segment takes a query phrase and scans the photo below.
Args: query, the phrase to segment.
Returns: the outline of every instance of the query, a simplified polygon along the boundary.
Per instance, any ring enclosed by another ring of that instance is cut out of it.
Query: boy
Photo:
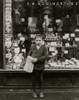
[[[36,98],[38,97],[36,89],[36,84],[38,81],[39,89],[39,97],[42,98],[44,97],[44,95],[42,91],[42,87],[43,77],[44,66],[45,60],[46,60],[48,56],[48,52],[46,48],[43,44],[43,40],[41,35],[37,35],[35,38],[35,44],[31,46],[31,48],[29,54],[30,55],[33,57],[33,61],[32,61],[34,64],[34,69],[32,75],[32,79],[33,93],[33,97]]]

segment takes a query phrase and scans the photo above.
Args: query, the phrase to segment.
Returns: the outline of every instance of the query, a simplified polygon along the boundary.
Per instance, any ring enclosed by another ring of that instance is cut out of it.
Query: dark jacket
[[[24,45],[26,49],[26,57],[28,55],[30,48],[31,44],[30,40],[25,40],[24,43]]]
[[[47,48],[43,45],[38,49],[37,50],[36,45],[32,45],[34,46],[31,46],[29,54],[30,55],[33,57],[37,58],[37,62],[35,63],[34,64],[34,69],[37,70],[44,70],[45,61],[48,57],[48,52]]]

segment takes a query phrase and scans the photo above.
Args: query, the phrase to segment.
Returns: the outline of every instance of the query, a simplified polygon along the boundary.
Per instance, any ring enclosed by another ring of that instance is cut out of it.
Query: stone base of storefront
[[[75,70],[67,71],[62,71],[64,70],[59,71],[53,70],[51,71],[45,71],[44,73],[44,77],[43,88],[47,89],[51,88],[50,89],[57,88],[64,89],[62,88],[66,89],[79,88],[79,71],[77,70],[73,71]],[[31,74],[27,73],[23,71],[14,71],[8,70],[10,71],[3,70],[1,71],[0,72],[0,88],[25,88],[29,89],[32,88],[31,81]]]

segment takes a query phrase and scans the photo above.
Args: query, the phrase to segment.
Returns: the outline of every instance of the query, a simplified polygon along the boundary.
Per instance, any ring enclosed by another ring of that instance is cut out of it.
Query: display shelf
[[[79,72],[79,69],[45,69],[46,72]]]
[[[73,68],[75,69],[45,69],[44,72],[79,72],[79,69],[75,68],[77,69]],[[22,69],[0,69],[0,73],[28,73],[26,72]]]
[[[60,39],[45,39],[46,42],[51,42],[56,41],[60,41]]]
[[[77,46],[68,46],[70,47],[62,46],[54,46],[57,48],[77,48]]]

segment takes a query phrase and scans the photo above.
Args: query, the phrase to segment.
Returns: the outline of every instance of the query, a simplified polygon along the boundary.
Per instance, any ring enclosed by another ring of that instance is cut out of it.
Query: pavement
[[[37,98],[39,99],[33,99],[32,94],[32,90],[28,89],[0,89],[0,100],[79,100],[79,90],[77,89],[66,89],[68,90],[62,89],[47,89],[43,90],[44,92],[45,98],[43,99]]]

